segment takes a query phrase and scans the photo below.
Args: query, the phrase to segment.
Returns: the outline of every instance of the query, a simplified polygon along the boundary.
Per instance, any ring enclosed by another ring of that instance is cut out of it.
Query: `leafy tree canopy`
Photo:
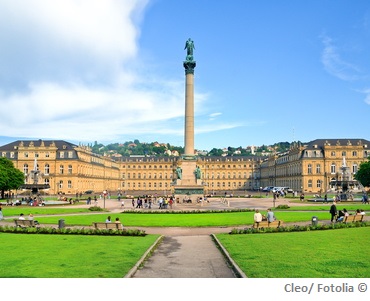
[[[359,181],[364,187],[370,187],[370,159],[369,161],[363,162],[360,164],[359,169],[355,175],[355,179]]]
[[[24,185],[24,175],[21,171],[14,167],[14,166],[13,162],[6,158],[2,157],[0,157],[0,188],[2,196],[4,195],[4,191],[15,189],[18,189],[23,183]]]

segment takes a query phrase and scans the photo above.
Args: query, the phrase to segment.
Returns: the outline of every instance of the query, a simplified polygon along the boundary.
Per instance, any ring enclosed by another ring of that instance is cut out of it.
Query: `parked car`
[[[93,190],[89,190],[85,191],[85,194],[92,194],[93,192]]]
[[[262,191],[265,192],[269,192],[275,187],[271,186],[267,186],[263,188]]]
[[[282,191],[283,189],[283,187],[273,187],[271,191],[274,193],[277,193]]]

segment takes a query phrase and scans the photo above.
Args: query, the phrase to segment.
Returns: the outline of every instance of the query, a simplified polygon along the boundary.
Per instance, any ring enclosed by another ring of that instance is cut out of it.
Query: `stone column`
[[[185,156],[194,156],[194,69],[196,65],[196,61],[188,61],[188,60],[184,62],[185,74],[186,74],[185,91],[185,125],[184,146],[185,150],[184,151]]]

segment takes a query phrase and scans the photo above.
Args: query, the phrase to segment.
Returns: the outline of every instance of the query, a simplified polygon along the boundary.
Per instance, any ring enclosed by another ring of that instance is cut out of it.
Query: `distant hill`
[[[133,141],[128,141],[121,143],[118,142],[105,145],[97,142],[86,145],[91,148],[94,153],[115,157],[116,155],[123,156],[141,155],[144,156],[172,156],[170,155],[178,156],[184,154],[184,147],[180,146],[174,146],[167,143],[160,143],[156,141],[151,143],[141,142],[136,139]],[[249,156],[253,155],[262,156],[266,156],[275,152],[283,152],[289,150],[291,143],[287,142],[280,142],[272,145],[268,145],[245,147],[226,147],[222,149],[213,148],[211,151],[198,151],[198,156],[233,156],[237,155],[242,156]],[[0,145],[4,145],[17,140],[39,140],[40,138],[11,137],[5,136],[0,136]],[[50,138],[45,138],[45,140],[50,140]]]

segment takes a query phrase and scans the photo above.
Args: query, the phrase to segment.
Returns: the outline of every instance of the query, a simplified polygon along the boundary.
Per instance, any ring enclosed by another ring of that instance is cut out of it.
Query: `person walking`
[[[334,201],[330,208],[329,212],[331,215],[331,222],[333,223],[337,214],[336,202]]]
[[[3,220],[3,214],[2,209],[2,205],[0,202],[0,220]]]

